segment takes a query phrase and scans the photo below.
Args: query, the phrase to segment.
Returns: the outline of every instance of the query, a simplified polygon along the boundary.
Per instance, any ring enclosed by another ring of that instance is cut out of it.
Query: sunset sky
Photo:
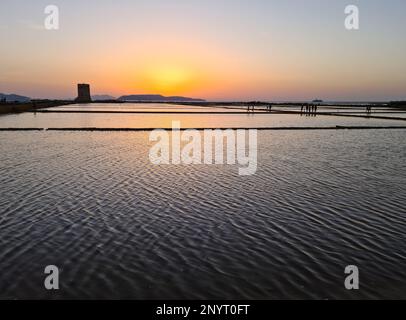
[[[406,99],[406,1],[402,0],[249,0],[51,0],[0,0],[0,92],[21,94],[36,98],[73,98],[76,94],[76,83],[91,83],[92,94],[109,94],[117,97],[126,94],[150,94],[179,95],[215,100],[302,100],[315,99],[351,101],[355,100],[372,101]],[[360,10],[360,31],[349,31],[344,28],[344,8],[349,4],[358,5]],[[50,4],[58,5],[60,12],[60,30],[50,31],[44,29],[44,8]]]

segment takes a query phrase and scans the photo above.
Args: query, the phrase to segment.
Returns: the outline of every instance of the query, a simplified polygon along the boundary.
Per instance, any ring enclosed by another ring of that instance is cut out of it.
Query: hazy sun
[[[148,88],[152,91],[163,94],[174,94],[181,93],[188,90],[192,84],[193,80],[193,76],[191,72],[184,68],[176,66],[155,66],[147,70],[145,74],[145,83]]]

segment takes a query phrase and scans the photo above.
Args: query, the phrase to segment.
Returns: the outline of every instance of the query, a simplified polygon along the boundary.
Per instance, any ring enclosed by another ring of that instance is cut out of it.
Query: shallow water
[[[121,128],[172,128],[172,121],[180,121],[182,128],[242,128],[303,127],[324,127],[347,126],[405,126],[406,122],[401,120],[394,120],[380,119],[326,116],[322,115],[314,116],[310,116],[295,114],[250,114],[246,113],[240,114],[182,114],[178,113],[172,114],[165,114],[157,112],[156,114],[135,114],[103,113],[27,113],[8,115],[0,117],[0,128],[69,128],[76,127]]]
[[[130,133],[122,132],[0,132],[0,298],[107,298],[198,299],[202,298],[259,299],[298,299],[406,298],[406,168],[404,158],[406,151],[405,130],[347,131],[259,131],[258,170],[254,176],[240,177],[236,166],[153,166],[148,159],[149,142],[147,132]],[[59,265],[61,291],[50,293],[42,289],[44,265]],[[344,267],[355,263],[360,269],[360,291],[344,290]]]
[[[235,108],[237,107],[230,108],[214,107],[178,105],[174,104],[156,103],[125,103],[121,104],[113,103],[93,103],[91,104],[77,104],[55,107],[47,108],[44,110],[59,111],[127,111],[134,111],[141,112],[139,111],[170,112],[174,111],[185,112],[222,112],[245,111],[246,109],[241,107]]]

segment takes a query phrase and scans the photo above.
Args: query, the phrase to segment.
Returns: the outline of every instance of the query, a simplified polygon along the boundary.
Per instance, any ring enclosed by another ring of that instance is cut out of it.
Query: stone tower
[[[88,84],[78,84],[78,97],[74,100],[77,102],[84,103],[88,103],[92,102],[90,92],[90,85]]]

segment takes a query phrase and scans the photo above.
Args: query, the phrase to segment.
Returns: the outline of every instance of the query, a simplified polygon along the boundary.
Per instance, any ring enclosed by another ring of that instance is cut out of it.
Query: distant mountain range
[[[118,98],[118,99],[112,96],[103,94],[101,95],[93,95],[92,98],[93,101],[111,100],[128,101],[134,101],[157,102],[205,102],[205,100],[179,96],[174,96],[152,95],[125,95]],[[0,101],[5,98],[7,102],[30,102],[31,98],[14,94],[4,94],[0,93]]]
[[[116,98],[112,96],[108,95],[93,95],[92,98],[93,101],[110,100],[116,100]]]
[[[6,99],[6,102],[28,102],[32,99],[31,98],[24,96],[22,96],[14,94],[4,94],[0,93],[0,101],[4,99]]]
[[[205,102],[205,100],[201,99],[197,99],[179,96],[172,96],[152,95],[126,95],[118,98],[118,100],[123,101],[146,101],[167,102]]]

